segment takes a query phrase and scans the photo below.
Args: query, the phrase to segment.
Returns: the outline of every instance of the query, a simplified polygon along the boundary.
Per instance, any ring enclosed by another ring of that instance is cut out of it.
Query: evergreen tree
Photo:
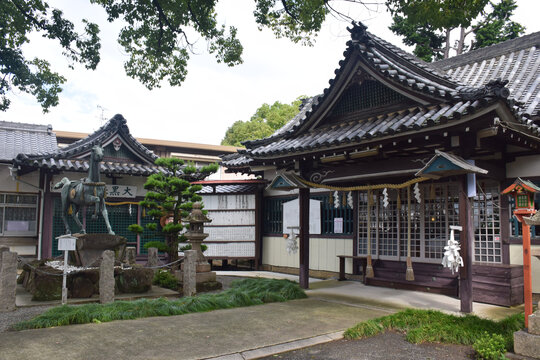
[[[139,203],[145,209],[146,215],[151,217],[155,220],[145,226],[148,230],[165,235],[169,263],[178,260],[178,244],[186,239],[182,234],[183,228],[182,219],[188,216],[194,202],[200,202],[203,198],[196,193],[202,189],[202,185],[192,185],[191,182],[201,180],[218,170],[218,164],[212,164],[198,169],[192,164],[185,165],[183,160],[175,158],[158,158],[154,163],[164,170],[149,176],[144,186],[147,191],[145,199]],[[139,224],[134,224],[129,227],[132,232],[141,233],[145,230]]]

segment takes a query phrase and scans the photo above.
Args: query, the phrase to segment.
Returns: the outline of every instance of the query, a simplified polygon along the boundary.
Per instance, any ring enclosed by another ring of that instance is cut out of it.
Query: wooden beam
[[[472,286],[472,266],[474,233],[473,228],[472,214],[470,201],[467,195],[467,175],[461,176],[459,195],[459,208],[460,224],[463,230],[460,234],[461,255],[463,259],[464,266],[460,268],[459,294],[461,305],[461,312],[470,313],[473,311],[472,307],[473,303]]]
[[[300,266],[299,273],[299,282],[301,287],[305,289],[309,289],[309,206],[310,188],[299,188],[299,217],[300,215],[299,223],[300,227],[299,238],[299,262]]]

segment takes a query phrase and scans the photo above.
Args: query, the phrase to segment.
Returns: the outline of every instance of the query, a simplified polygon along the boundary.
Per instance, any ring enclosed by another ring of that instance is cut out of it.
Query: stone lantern
[[[529,324],[529,317],[532,313],[532,284],[531,261],[530,226],[539,225],[540,223],[534,207],[534,194],[540,192],[540,188],[533,183],[529,181],[517,178],[514,183],[501,192],[514,197],[514,203],[515,207],[514,214],[518,220],[522,225],[523,255],[524,289],[525,325],[527,328]]]
[[[192,250],[197,251],[197,260],[196,271],[197,283],[210,282],[216,282],[216,276],[215,272],[211,272],[211,266],[206,259],[201,250],[201,243],[210,235],[204,232],[204,224],[213,221],[205,216],[202,211],[201,203],[197,202],[193,204],[193,208],[191,212],[187,217],[182,219],[183,222],[189,223],[188,231],[184,233],[188,243],[192,244]]]
[[[501,192],[505,194],[512,196],[514,198],[514,202],[515,208],[514,213],[518,218],[520,222],[523,215],[533,215],[536,211],[534,208],[534,199],[535,193],[540,192],[540,188],[533,183],[529,181],[517,178],[514,183]]]

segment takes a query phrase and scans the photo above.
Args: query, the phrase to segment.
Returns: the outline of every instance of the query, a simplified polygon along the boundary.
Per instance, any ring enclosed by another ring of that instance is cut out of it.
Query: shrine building
[[[365,278],[365,284],[435,292],[493,304],[510,305],[523,303],[523,279],[520,224],[512,217],[513,201],[500,193],[518,177],[540,184],[540,49],[540,32],[433,63],[426,63],[372,34],[361,24],[353,24],[344,54],[328,87],[319,95],[305,100],[298,115],[268,138],[245,142],[246,149],[222,157],[222,163],[229,171],[261,175],[269,184],[264,193],[262,215],[262,244],[257,256],[264,269],[300,274],[300,284],[307,288],[307,276],[333,276],[340,271],[340,256],[344,260],[346,276]],[[452,224],[462,226],[463,231],[456,231],[465,265],[457,274],[441,265]],[[533,259],[533,293],[540,293],[540,260]],[[532,246],[540,247],[540,236],[532,229]],[[298,252],[291,251],[291,238],[298,239]]]

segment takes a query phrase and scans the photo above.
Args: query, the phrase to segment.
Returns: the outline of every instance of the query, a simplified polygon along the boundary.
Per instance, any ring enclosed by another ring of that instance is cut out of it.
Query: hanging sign
[[[334,233],[339,234],[343,233],[343,218],[334,218]]]
[[[137,188],[136,186],[126,185],[106,185],[107,189],[107,197],[110,198],[135,198],[137,193]]]

